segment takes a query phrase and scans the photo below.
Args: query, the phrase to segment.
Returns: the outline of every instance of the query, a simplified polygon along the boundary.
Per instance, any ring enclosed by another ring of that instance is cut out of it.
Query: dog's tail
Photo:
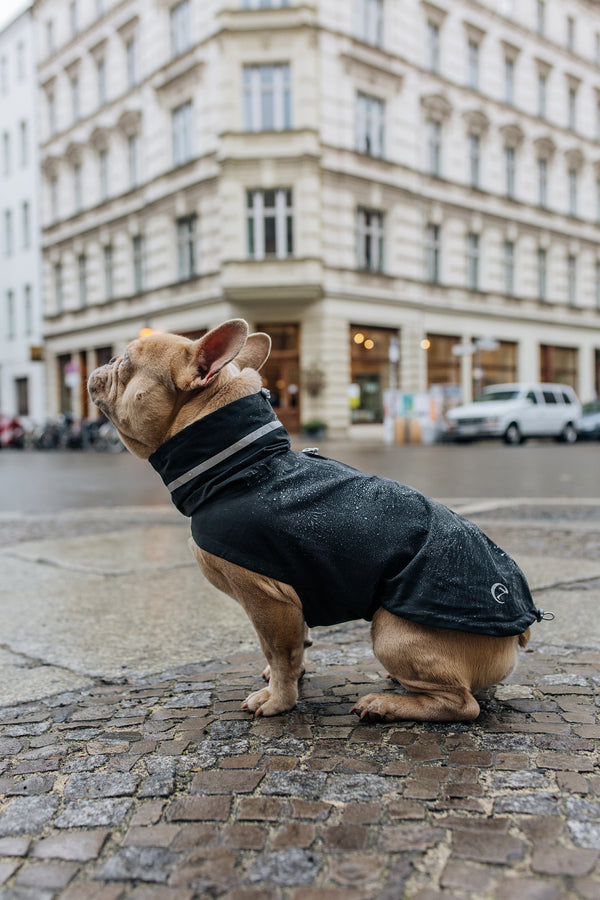
[[[530,628],[528,627],[525,632],[519,635],[518,639],[518,643],[520,647],[524,648],[528,643],[530,639]]]

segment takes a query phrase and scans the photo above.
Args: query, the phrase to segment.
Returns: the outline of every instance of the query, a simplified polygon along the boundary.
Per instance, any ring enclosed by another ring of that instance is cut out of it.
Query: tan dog
[[[156,334],[131,342],[123,354],[91,374],[88,387],[93,402],[111,419],[128,449],[142,459],[157,455],[168,462],[169,450],[184,429],[209,427],[201,421],[216,412],[208,422],[218,422],[230,404],[259,395],[263,383],[258,372],[270,353],[270,338],[263,334],[248,334],[247,323],[239,319],[226,322],[196,342],[170,334]],[[374,653],[388,672],[410,692],[406,695],[390,692],[363,696],[352,709],[361,717],[441,721],[474,720],[480,708],[472,692],[489,687],[506,677],[515,667],[518,646],[525,646],[529,638],[529,627],[520,634],[497,636],[432,626],[400,617],[380,606],[371,617]],[[257,715],[273,716],[290,710],[296,705],[299,679],[304,671],[304,650],[310,643],[301,600],[294,586],[259,572],[260,568],[240,565],[192,543],[192,549],[205,576],[215,586],[239,602],[254,625],[269,667],[263,673],[269,685],[249,695],[242,706]],[[503,604],[502,585],[494,584],[496,604]],[[239,521],[239,530],[252,529],[252,523]],[[254,433],[278,427],[272,422]],[[177,478],[168,487],[177,493]],[[237,443],[229,453],[235,462]]]

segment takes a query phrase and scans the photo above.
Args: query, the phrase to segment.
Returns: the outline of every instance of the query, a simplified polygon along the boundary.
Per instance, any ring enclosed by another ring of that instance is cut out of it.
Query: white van
[[[519,444],[529,437],[552,437],[570,444],[576,441],[580,424],[581,406],[575,393],[569,386],[557,384],[540,384],[522,383],[518,384],[501,384],[489,386],[475,402],[453,408],[447,412],[448,437],[458,440],[478,439],[488,437],[502,437],[507,444]]]

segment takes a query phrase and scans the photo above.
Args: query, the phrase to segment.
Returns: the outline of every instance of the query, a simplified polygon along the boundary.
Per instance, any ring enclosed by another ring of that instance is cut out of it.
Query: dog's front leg
[[[258,716],[271,716],[291,710],[296,704],[298,692],[298,681],[304,670],[305,625],[301,609],[287,600],[273,600],[263,594],[261,597],[254,596],[248,604],[244,604],[247,612],[254,626],[269,667],[269,682],[267,686],[249,695],[241,706]]]
[[[256,573],[209,553],[190,541],[191,548],[204,574],[213,585],[239,602],[253,623],[268,664],[264,674],[269,678],[268,686],[249,695],[242,706],[258,715],[270,716],[291,710],[296,704],[298,690],[297,683],[304,670],[304,649],[311,643],[303,617],[300,599],[292,587]]]

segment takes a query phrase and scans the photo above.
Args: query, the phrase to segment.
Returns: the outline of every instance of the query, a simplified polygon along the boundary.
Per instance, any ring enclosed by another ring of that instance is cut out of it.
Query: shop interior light
[[[354,342],[357,344],[362,344],[365,340],[365,335],[359,332],[354,335]]]
[[[364,345],[365,349],[369,350],[373,349],[374,345],[374,341],[370,339],[368,339],[364,341]]]

